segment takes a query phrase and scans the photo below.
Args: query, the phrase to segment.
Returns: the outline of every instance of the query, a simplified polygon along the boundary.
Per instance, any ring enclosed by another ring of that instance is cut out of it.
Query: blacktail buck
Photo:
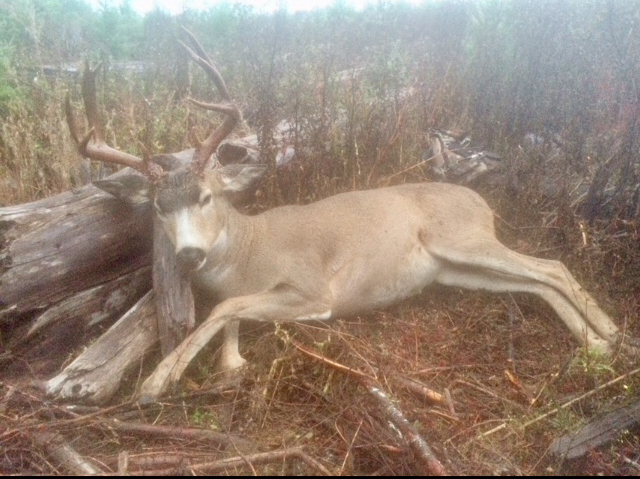
[[[238,323],[241,319],[268,322],[328,319],[384,307],[419,293],[433,283],[475,290],[535,294],[547,301],[580,344],[609,354],[619,341],[619,329],[560,262],[529,257],[510,250],[496,239],[493,213],[485,201],[472,190],[451,184],[435,183],[412,184],[339,194],[305,206],[282,206],[252,217],[241,214],[228,201],[228,194],[248,189],[264,172],[264,166],[235,165],[206,168],[211,156],[242,117],[231,99],[222,77],[197,41],[189,34],[194,49],[185,48],[216,86],[224,101],[219,104],[195,103],[204,108],[226,114],[223,123],[196,148],[191,166],[166,172],[153,163],[106,146],[97,119],[92,72],[84,80],[85,88],[94,93],[84,98],[91,130],[83,139],[73,134],[84,157],[130,166],[143,174],[145,181],[134,181],[140,189],[123,196],[148,195],[172,242],[179,262],[191,271],[192,279],[200,288],[212,292],[220,301],[203,323],[166,357],[142,386],[141,397],[155,400],[169,385],[177,381],[194,356],[224,327],[225,333],[220,369],[236,369],[245,363],[238,350]]]

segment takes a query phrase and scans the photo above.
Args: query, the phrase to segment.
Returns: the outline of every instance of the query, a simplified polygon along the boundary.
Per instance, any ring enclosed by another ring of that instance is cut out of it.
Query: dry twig
[[[356,377],[359,381],[380,404],[386,417],[393,425],[399,429],[411,449],[424,467],[424,473],[441,476],[447,475],[445,469],[433,453],[430,447],[417,430],[405,417],[401,410],[397,408],[384,392],[375,384],[374,379],[361,372],[335,362],[303,347],[292,341],[290,342],[300,351],[312,358],[320,361],[344,373]]]
[[[401,375],[394,375],[390,379],[400,386],[424,398],[430,402],[438,404],[445,404],[446,400],[443,395],[429,388],[420,382],[412,379],[406,378]]]
[[[241,451],[246,451],[254,449],[254,445],[247,439],[237,436],[204,429],[186,428],[145,424],[119,421],[114,419],[103,423],[112,430],[118,431],[140,436],[163,437],[168,437],[176,439],[195,440],[199,440],[216,443],[226,448],[232,447]]]
[[[583,400],[617,383],[640,373],[640,368],[637,368],[608,382],[599,386],[588,392],[563,404],[555,409],[554,409],[531,420],[522,425],[523,430],[532,425],[558,413],[562,410],[567,408],[578,402]],[[498,426],[477,436],[476,439],[481,439],[489,436],[506,428],[508,424],[505,422]],[[508,435],[514,434],[512,430]]]
[[[262,453],[258,453],[245,456],[238,456],[215,461],[197,463],[193,463],[187,459],[183,459],[173,467],[153,470],[139,471],[129,471],[129,475],[138,476],[174,476],[179,469],[186,470],[191,473],[200,472],[212,473],[226,470],[226,469],[267,464],[290,459],[296,459],[301,461],[322,475],[328,476],[333,475],[321,464],[312,458],[298,447]]]
[[[45,431],[36,431],[32,435],[35,444],[58,462],[63,469],[68,473],[74,475],[99,475],[103,472],[91,464],[69,445],[61,435]]]
[[[429,446],[414,426],[405,418],[403,414],[393,403],[384,392],[371,382],[366,380],[360,380],[367,389],[378,401],[382,405],[384,413],[387,417],[402,433],[414,453],[420,460],[425,467],[424,473],[442,476],[448,475],[442,465],[432,452]]]

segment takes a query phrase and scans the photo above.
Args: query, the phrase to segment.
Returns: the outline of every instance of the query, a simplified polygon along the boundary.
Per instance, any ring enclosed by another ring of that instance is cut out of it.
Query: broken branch
[[[396,407],[384,392],[375,384],[374,379],[364,373],[335,362],[317,353],[310,351],[291,340],[294,347],[306,355],[314,359],[322,362],[341,372],[356,377],[359,381],[378,402],[382,407],[384,413],[388,420],[394,424],[401,432],[409,446],[424,467],[424,473],[441,476],[447,475],[445,469],[433,453],[430,447],[417,430],[404,416],[400,409]]]
[[[220,460],[200,463],[192,463],[185,458],[180,464],[175,467],[161,469],[136,472],[129,472],[130,475],[139,476],[172,476],[176,474],[176,468],[180,466],[192,473],[199,472],[213,473],[231,468],[243,467],[266,464],[293,459],[301,460],[311,467],[313,467],[319,474],[328,476],[332,475],[326,468],[306,454],[301,448],[297,447],[243,456],[238,456]]]
[[[103,472],[91,464],[69,445],[61,435],[45,431],[38,431],[33,434],[33,439],[36,445],[57,461],[69,474],[78,475],[98,475]]]

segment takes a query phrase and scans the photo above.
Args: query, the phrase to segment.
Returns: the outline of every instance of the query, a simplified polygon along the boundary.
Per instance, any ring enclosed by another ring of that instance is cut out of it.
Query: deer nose
[[[185,268],[189,270],[195,270],[199,268],[202,264],[206,257],[205,253],[202,249],[194,247],[183,247],[177,254],[178,262]]]

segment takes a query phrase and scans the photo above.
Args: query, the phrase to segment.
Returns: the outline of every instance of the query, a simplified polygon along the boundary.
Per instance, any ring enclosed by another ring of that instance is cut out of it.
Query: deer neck
[[[224,218],[224,226],[222,227],[218,236],[207,253],[207,261],[202,269],[196,272],[197,279],[210,278],[214,275],[221,275],[230,269],[232,269],[245,259],[248,254],[249,246],[252,242],[255,234],[255,222],[252,217],[241,214],[235,208],[225,201],[219,208],[220,213]]]

